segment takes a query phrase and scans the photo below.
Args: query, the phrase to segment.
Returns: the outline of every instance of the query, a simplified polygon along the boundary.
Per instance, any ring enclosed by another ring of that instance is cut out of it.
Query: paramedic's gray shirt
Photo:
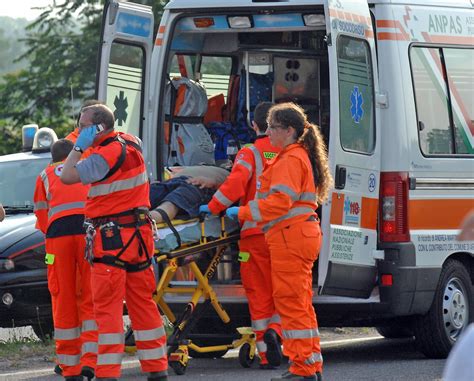
[[[106,176],[110,169],[107,163],[101,155],[93,154],[86,159],[79,161],[76,166],[80,179],[83,184],[90,184],[94,182],[98,181],[102,179]]]

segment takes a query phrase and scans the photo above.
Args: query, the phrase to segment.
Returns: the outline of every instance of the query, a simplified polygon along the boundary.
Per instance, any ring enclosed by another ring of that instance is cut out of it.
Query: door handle
[[[338,189],[343,189],[345,188],[346,180],[346,172],[347,172],[345,167],[338,165],[336,165],[335,182],[335,188]]]

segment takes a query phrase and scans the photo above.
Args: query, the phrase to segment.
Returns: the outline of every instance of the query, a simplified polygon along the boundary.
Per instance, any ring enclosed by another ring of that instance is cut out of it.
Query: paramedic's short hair
[[[257,124],[259,131],[263,133],[266,132],[268,126],[267,121],[268,112],[272,105],[274,104],[271,102],[261,102],[259,103],[258,103],[254,111],[253,118],[255,123]]]
[[[84,108],[85,108],[92,105],[100,104],[104,104],[105,103],[96,99],[88,99],[84,101],[79,112],[77,116],[76,123],[76,127],[79,127],[79,122],[81,114]]]
[[[114,128],[115,121],[113,112],[106,105],[102,104],[94,104],[94,105],[83,107],[81,111],[81,114],[87,111],[91,111],[92,113],[91,120],[93,124],[103,124],[107,130]]]
[[[72,149],[74,145],[72,141],[65,139],[58,139],[51,147],[51,153],[53,162],[59,162],[65,160]]]

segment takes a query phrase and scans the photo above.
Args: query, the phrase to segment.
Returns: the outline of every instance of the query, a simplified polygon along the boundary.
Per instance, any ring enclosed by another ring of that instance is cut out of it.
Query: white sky
[[[25,18],[29,20],[34,20],[41,12],[41,10],[35,10],[30,8],[35,7],[40,7],[49,5],[54,3],[54,0],[0,0],[0,16],[8,16],[14,18]]]

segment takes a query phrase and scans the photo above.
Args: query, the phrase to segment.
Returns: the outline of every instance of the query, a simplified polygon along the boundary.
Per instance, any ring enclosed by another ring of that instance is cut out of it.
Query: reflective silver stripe
[[[249,147],[249,148],[253,154],[255,163],[255,175],[257,179],[262,173],[263,171],[263,164],[260,152],[256,146],[253,145]]]
[[[283,338],[288,339],[304,339],[308,338],[319,337],[319,330],[317,329],[305,329],[301,330],[282,330],[282,334]]]
[[[258,341],[256,342],[256,346],[257,348],[259,353],[266,352],[267,350],[267,346],[264,341]]]
[[[40,175],[41,179],[42,179],[45,190],[47,200],[51,200],[51,195],[49,191],[49,180],[45,170],[43,170]]]
[[[213,196],[214,197],[222,204],[225,206],[229,206],[233,204],[233,201],[229,199],[219,190],[217,190]]]
[[[253,171],[252,165],[245,161],[240,159],[235,162],[235,165],[241,165],[247,169],[250,173],[249,177],[250,177]]]
[[[258,202],[254,201],[250,201],[248,204],[249,206],[252,218],[252,220],[257,221],[261,221],[262,219],[258,206]]]
[[[97,359],[97,365],[120,365],[122,360],[123,354],[124,353],[109,353],[105,354],[98,354]]]
[[[160,327],[156,328],[147,330],[134,330],[134,336],[136,341],[146,341],[159,339],[165,335],[165,332],[164,327]]]
[[[251,322],[253,331],[261,331],[266,330],[270,321],[270,318],[264,318],[266,319],[252,320]]]
[[[280,222],[293,217],[304,214],[309,213],[314,213],[313,209],[309,207],[295,207],[297,208],[290,209],[290,210],[287,214],[276,219],[270,222],[262,227],[263,232],[267,232],[270,228]]]
[[[48,209],[48,202],[46,201],[39,201],[34,203],[34,211]]]
[[[267,198],[270,193],[271,192],[257,192],[256,197],[256,199],[262,199]]]
[[[285,185],[280,184],[272,187],[271,191],[270,189],[270,194],[279,192],[287,195],[293,200],[291,201],[296,201],[299,199],[300,195],[294,191],[294,190],[289,187]]]
[[[84,342],[82,346],[81,351],[82,354],[89,353],[98,353],[98,344],[95,342]]]
[[[132,189],[138,186],[147,183],[148,179],[146,172],[143,172],[129,179],[115,181],[109,184],[105,184],[95,185],[91,186],[89,193],[89,197],[94,197],[107,195],[116,192],[125,190]]]
[[[317,197],[316,193],[312,192],[304,192],[300,194],[299,200],[302,201],[311,201],[316,202]]]
[[[311,356],[311,357],[305,360],[304,362],[309,365],[313,364],[317,362],[323,362],[323,358],[321,354],[321,353],[314,352]]]
[[[83,209],[85,206],[85,202],[70,202],[72,203],[67,203],[61,204],[50,209],[48,213],[48,217],[50,218],[54,215],[61,212],[74,209]]]
[[[258,227],[257,226],[257,223],[254,221],[244,221],[243,226],[242,224],[241,232],[247,230]]]
[[[281,318],[279,314],[274,314],[271,318],[269,324],[269,325],[273,323],[281,323]]]
[[[97,330],[98,328],[95,320],[84,320],[82,323],[82,332],[91,331]]]
[[[165,356],[166,356],[166,346],[162,346],[152,349],[141,349],[137,350],[139,360],[152,360],[159,359]]]
[[[55,328],[54,331],[54,336],[55,340],[71,340],[76,339],[80,337],[80,329],[79,327],[75,327],[73,328],[67,329]]]
[[[104,334],[99,334],[98,340],[98,344],[101,345],[106,345],[123,344],[124,342],[124,337],[123,333],[108,333]]]
[[[73,355],[61,354],[57,354],[57,358],[60,365],[61,364],[69,366],[74,366],[80,364],[80,355]]]

